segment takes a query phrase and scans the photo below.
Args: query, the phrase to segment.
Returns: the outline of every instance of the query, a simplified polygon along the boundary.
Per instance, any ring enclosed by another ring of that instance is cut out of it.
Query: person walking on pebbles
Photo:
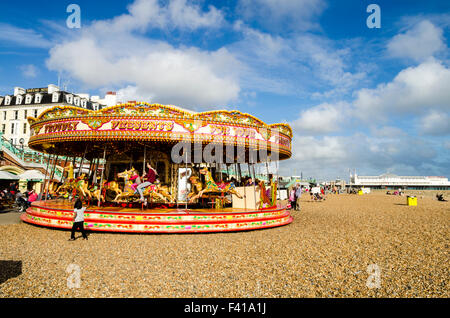
[[[71,232],[71,238],[68,240],[71,241],[75,240],[75,231],[79,229],[82,233],[83,238],[87,240],[88,238],[86,232],[84,228],[84,213],[86,209],[87,208],[82,206],[82,201],[79,199],[77,199],[74,205],[74,221],[73,226]]]

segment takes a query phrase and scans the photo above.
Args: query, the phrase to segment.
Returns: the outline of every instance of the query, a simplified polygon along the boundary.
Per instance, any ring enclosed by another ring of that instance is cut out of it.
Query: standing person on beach
[[[301,188],[299,184],[296,185],[296,190],[295,194],[296,202],[295,207],[296,205],[296,210],[300,211],[300,199],[302,192],[302,186]]]
[[[291,205],[291,209],[297,210],[296,209],[296,199],[295,194],[296,190],[294,186],[290,191],[289,194],[289,201]]]
[[[75,212],[73,226],[72,228],[70,241],[76,240],[75,239],[75,231],[79,229],[82,233],[83,238],[87,240],[88,238],[85,231],[84,226],[84,213],[86,209],[87,208],[82,206],[82,201],[79,199],[77,199],[74,205],[74,214]]]

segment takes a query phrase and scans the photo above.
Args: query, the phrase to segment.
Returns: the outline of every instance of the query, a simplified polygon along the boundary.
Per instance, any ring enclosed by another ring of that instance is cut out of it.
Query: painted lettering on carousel
[[[144,121],[132,120],[128,121],[124,120],[112,120],[111,123],[111,129],[128,130],[139,130],[168,131],[172,131],[174,124],[173,122],[165,121]]]
[[[215,125],[210,125],[211,129],[211,134],[218,135],[234,136],[255,139],[256,134],[254,129],[248,129],[240,127],[234,127]]]
[[[78,122],[63,122],[65,123],[48,124],[44,126],[44,129],[45,133],[59,132],[66,131],[71,131],[76,130],[77,126],[80,123]]]
[[[274,142],[278,144],[280,144],[286,147],[290,148],[290,140],[288,138],[281,136],[275,136],[275,140]]]

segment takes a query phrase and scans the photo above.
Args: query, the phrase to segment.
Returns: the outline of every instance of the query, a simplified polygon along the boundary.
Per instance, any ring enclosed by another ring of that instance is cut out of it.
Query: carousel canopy
[[[96,111],[70,106],[56,106],[45,111],[37,118],[29,117],[31,136],[29,142],[30,148],[42,152],[67,156],[83,156],[89,159],[102,157],[105,151],[109,154],[128,152],[142,152],[146,146],[149,151],[153,149],[169,153],[175,150],[187,155],[192,159],[197,156],[196,150],[212,155],[217,162],[238,162],[258,162],[288,159],[291,155],[292,130],[288,124],[267,124],[251,115],[235,111],[212,111],[196,113],[178,107],[144,103],[127,103],[101,109]],[[176,145],[182,145],[183,149],[179,150]]]

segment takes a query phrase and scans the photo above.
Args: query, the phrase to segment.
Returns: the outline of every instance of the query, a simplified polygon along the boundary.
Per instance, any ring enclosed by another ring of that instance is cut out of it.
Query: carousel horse
[[[174,200],[173,196],[171,195],[167,186],[163,186],[159,184],[152,184],[144,189],[143,194],[144,197],[148,197],[151,201],[155,201],[159,200],[166,203],[169,202],[173,202]],[[119,193],[113,201],[117,202],[139,196],[137,192],[131,186],[132,182],[128,179],[135,173],[135,169],[133,167],[132,169],[124,171],[118,174],[118,177],[124,178],[125,182],[124,192]]]
[[[70,179],[74,179],[74,168],[72,162],[68,165],[68,166],[64,168],[65,169],[63,170],[68,172],[67,177],[68,181]]]
[[[166,194],[165,191],[163,195],[161,185],[157,184],[152,184],[145,188],[145,189],[143,193],[143,196],[147,198],[147,197],[152,201],[158,201],[158,199],[165,203],[174,201],[173,200],[173,199],[168,192],[168,188]]]
[[[90,191],[91,197],[101,201],[104,201],[104,199],[103,195],[101,195],[99,187],[98,188],[97,184],[90,185],[92,186],[88,188],[89,193]]]
[[[85,175],[84,173],[75,179],[74,189],[73,190],[74,193],[77,192],[83,196],[83,198],[92,198],[91,193],[88,189],[88,185],[86,180],[85,179]]]
[[[59,188],[57,182],[52,181],[49,186],[48,188],[48,192],[52,197],[57,195],[57,191],[55,191]]]
[[[123,178],[125,183],[124,188],[124,190],[118,194],[117,195],[113,201],[116,202],[122,201],[123,199],[127,199],[135,195],[135,190],[133,190],[131,186],[132,182],[130,181],[129,180],[132,175],[134,171],[134,168],[129,169],[131,170],[126,170],[117,174],[118,178]]]
[[[167,202],[174,202],[175,200],[174,196],[170,194],[169,187],[165,185],[164,186],[159,184],[157,186],[157,192],[163,196],[167,199]]]
[[[68,197],[71,192],[72,194],[74,187],[75,189],[75,184],[76,180],[72,178],[70,179],[66,179],[64,183],[57,188],[56,193],[58,195],[66,198]]]
[[[61,197],[67,198],[68,197],[70,193],[72,193],[75,186],[74,169],[73,165],[71,162],[69,165],[63,168],[63,171],[67,171],[67,175],[63,184],[61,185],[54,191],[57,196],[63,196]]]
[[[119,185],[117,181],[113,180],[111,181],[106,181],[103,183],[103,187],[105,196],[105,199],[108,199],[108,196],[114,198],[119,194],[123,193],[122,192],[122,191],[119,187]],[[108,193],[112,193],[112,195],[110,194]]]
[[[205,167],[199,171],[201,174],[205,175],[205,182],[206,180],[205,188],[201,190],[198,194],[191,197],[190,202],[192,202],[197,199],[201,197],[205,193],[227,193],[236,195],[237,197],[242,199],[242,196],[237,192],[236,192],[234,183],[222,183],[221,186],[217,185],[215,181],[213,179],[210,171]]]
[[[203,189],[203,185],[198,176],[191,176],[189,179],[192,185],[192,190],[188,195],[189,200],[191,197],[196,195]]]

